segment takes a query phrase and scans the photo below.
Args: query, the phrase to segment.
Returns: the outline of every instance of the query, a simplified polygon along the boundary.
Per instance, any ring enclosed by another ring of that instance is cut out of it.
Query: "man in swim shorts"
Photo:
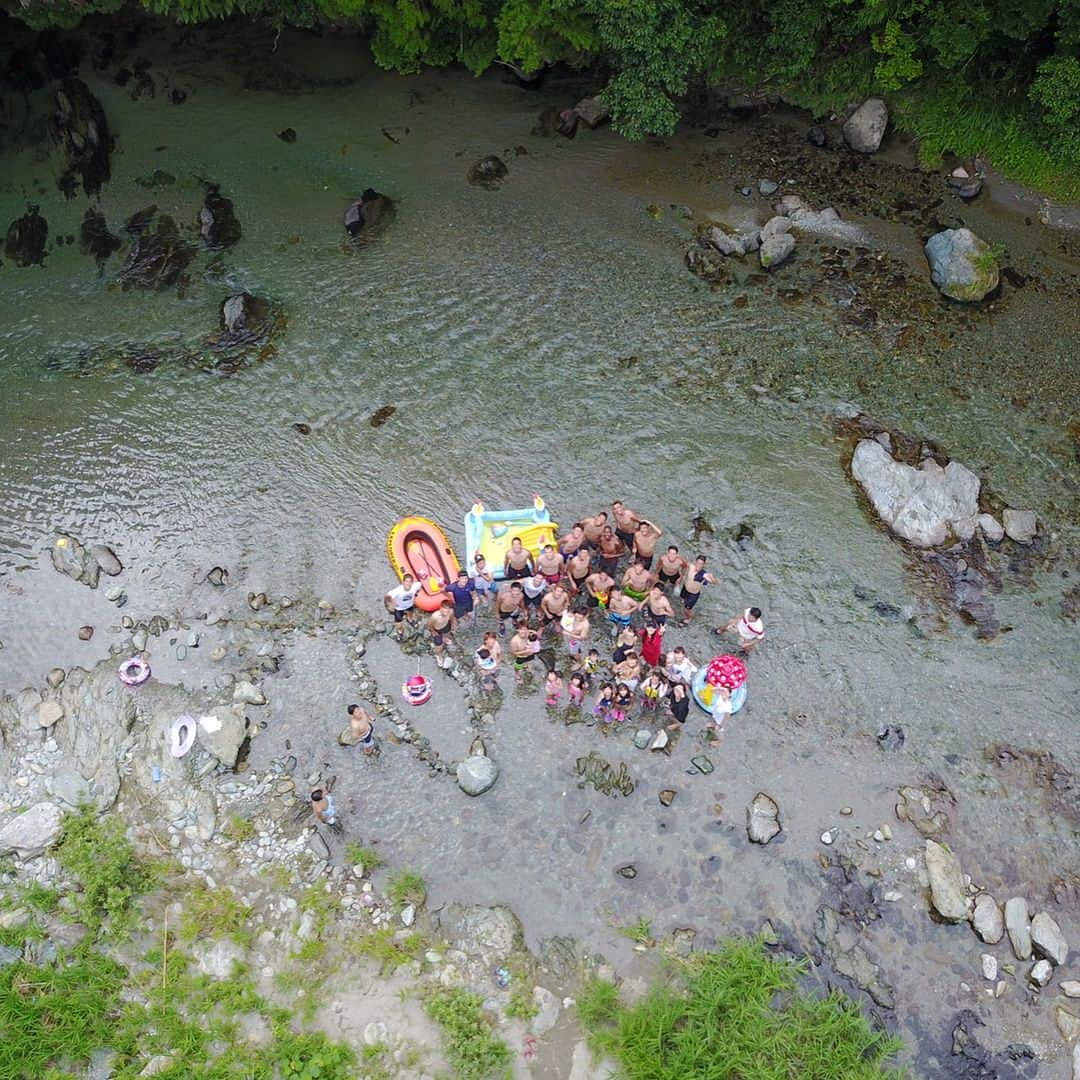
[[[351,733],[354,745],[360,745],[366,755],[374,754],[377,748],[375,742],[373,721],[369,713],[360,704],[350,704],[347,710],[349,716]]]
[[[500,635],[504,635],[506,631],[505,622],[510,619],[511,624],[525,613],[524,596],[521,581],[504,582],[500,587],[496,597],[496,616],[499,622],[498,630]]]
[[[671,586],[678,585],[688,569],[687,560],[680,555],[678,547],[670,544],[665,553],[660,555],[657,570],[657,578],[660,583]]]
[[[540,608],[541,629],[545,629],[552,624],[558,630],[560,617],[569,609],[570,597],[562,582],[555,582],[541,599]]]
[[[504,578],[509,580],[514,579],[520,579],[531,576],[535,573],[532,555],[528,550],[524,548],[520,537],[514,537],[504,559]]]
[[[632,549],[635,556],[644,563],[646,569],[651,569],[654,553],[658,540],[662,534],[662,529],[646,519],[641,519],[633,539]]]
[[[527,621],[521,620],[517,625],[517,630],[510,640],[509,649],[514,661],[515,680],[521,682],[528,664],[535,659],[540,650],[539,636],[535,630],[529,629]]]
[[[645,600],[653,581],[653,577],[640,560],[633,560],[628,566],[622,577],[622,589],[624,593],[639,603]]]
[[[427,623],[427,627],[432,636],[432,640],[437,663],[442,667],[445,654],[445,649],[448,644],[453,644],[453,633],[456,628],[457,620],[454,614],[454,603],[449,599],[445,599],[437,610],[431,613]]]
[[[586,540],[582,523],[578,522],[572,526],[571,531],[558,539],[558,549],[564,561],[569,559],[580,550]]]
[[[606,511],[602,511],[597,514],[583,518],[580,523],[583,529],[585,545],[595,550],[598,546],[598,541],[603,529],[608,522],[608,515]]]
[[[715,584],[715,578],[705,571],[706,559],[705,555],[698,555],[692,566],[688,567],[683,579],[682,587],[679,594],[684,606],[684,614],[683,625],[688,625],[693,616],[693,610],[700,598],[701,592],[705,585]]]
[[[585,582],[591,571],[591,561],[588,549],[583,547],[567,562],[566,567],[567,577],[575,597],[585,588]]]
[[[664,626],[668,618],[674,616],[674,611],[663,586],[658,583],[652,586],[646,601],[646,607],[654,622],[658,626]]]
[[[635,611],[641,606],[640,602],[634,600],[617,587],[611,587],[608,604],[609,619],[613,626],[613,633],[618,629],[630,626],[631,618]]]
[[[614,585],[614,581],[610,575],[601,569],[588,577],[585,582],[585,588],[587,596],[587,605],[591,608],[600,607],[607,608],[611,589]]]
[[[615,500],[612,504],[612,514],[614,521],[614,532],[627,548],[633,550],[634,536],[641,519],[640,515],[626,507],[621,501]]]
[[[616,572],[619,559],[628,548],[624,543],[613,531],[609,526],[605,526],[598,541],[598,566],[608,575],[613,576]]]
[[[415,606],[415,598],[422,588],[421,583],[415,581],[411,574],[406,574],[402,577],[401,584],[388,592],[384,598],[384,604],[393,613],[394,621],[394,635],[400,639],[404,628],[403,623],[406,618],[413,618],[409,614]]]
[[[456,580],[448,586],[447,590],[453,601],[454,616],[460,622],[470,620],[474,609],[474,602],[475,586],[466,569],[460,568]]]
[[[521,582],[524,593],[524,599],[527,619],[531,626],[533,611],[537,612],[537,620],[539,624],[539,611],[542,597],[549,586],[542,573],[537,572],[530,578],[526,578]]]
[[[536,568],[544,577],[548,585],[553,585],[560,580],[563,570],[563,560],[553,545],[547,544],[543,549],[537,560]]]

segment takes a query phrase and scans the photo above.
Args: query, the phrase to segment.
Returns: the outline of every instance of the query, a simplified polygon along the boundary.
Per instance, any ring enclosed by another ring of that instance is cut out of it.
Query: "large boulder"
[[[794,251],[796,244],[795,237],[788,232],[783,232],[763,238],[759,251],[760,264],[764,269],[771,270],[787,260]]]
[[[91,552],[86,549],[77,538],[68,534],[60,533],[52,545],[51,558],[54,569],[78,582],[88,585],[92,589],[97,587],[101,569],[100,565]]]
[[[879,98],[870,98],[861,104],[844,124],[842,129],[844,138],[850,148],[860,153],[869,154],[877,151],[887,128],[889,116],[885,102]]]
[[[124,288],[136,287],[157,290],[168,288],[176,283],[196,254],[194,247],[182,238],[173,219],[163,214],[157,221],[156,231],[150,231],[149,220],[136,222],[134,218],[128,222],[127,229],[134,237],[117,279]]]
[[[766,793],[758,792],[747,809],[747,831],[750,841],[757,844],[765,845],[782,831],[779,816],[779,805]]]
[[[229,706],[222,705],[198,719],[198,743],[221,763],[229,768],[235,768],[241,747],[248,735],[248,726],[243,703]]]
[[[231,295],[223,302],[221,312],[221,326],[224,332],[223,339],[226,343],[258,339],[266,335],[272,328],[274,319],[273,308],[269,301],[246,292]]]
[[[31,205],[23,216],[11,222],[6,234],[4,248],[4,255],[17,266],[24,267],[42,264],[48,235],[48,226],[46,220],[39,212],[37,205]]]
[[[241,238],[242,229],[233,209],[233,204],[231,200],[221,195],[218,186],[214,185],[208,188],[203,205],[198,214],[198,225],[205,242],[210,248],[219,249],[230,247]]]
[[[362,193],[361,197],[350,205],[344,216],[344,225],[350,236],[355,237],[372,231],[392,215],[394,208],[393,201],[388,197],[379,193],[372,188],[368,188]]]
[[[924,460],[918,468],[896,461],[880,443],[872,439],[864,439],[857,444],[852,461],[852,474],[870,500],[875,511],[894,533],[918,547],[937,547],[953,537],[965,540],[973,535],[978,512],[979,478],[958,462],[951,461],[944,469],[931,459]]]
[[[924,250],[931,270],[932,281],[945,296],[963,302],[977,302],[998,287],[999,271],[996,257],[989,245],[966,228],[943,230],[927,240]]]
[[[471,796],[478,796],[488,791],[496,783],[499,773],[497,765],[491,758],[481,755],[471,755],[459,764],[457,768],[457,781],[462,791]]]
[[[487,155],[475,163],[470,169],[467,177],[470,184],[493,190],[498,187],[508,174],[508,170],[504,162],[497,155]]]
[[[62,814],[60,808],[53,802],[41,802],[10,819],[0,829],[0,856],[13,854],[22,859],[29,859],[40,855],[55,843],[60,835],[62,824]]]
[[[968,900],[965,889],[963,876],[958,859],[948,848],[928,838],[925,842],[925,859],[933,907],[942,918],[952,922],[968,918]]]
[[[103,183],[110,178],[110,157],[112,142],[104,110],[85,83],[76,78],[66,78],[55,95],[55,107],[52,119],[52,129],[54,137],[65,153],[68,165],[67,173],[61,178],[60,186],[69,197],[73,197],[76,174],[80,177],[86,195],[98,194]]]

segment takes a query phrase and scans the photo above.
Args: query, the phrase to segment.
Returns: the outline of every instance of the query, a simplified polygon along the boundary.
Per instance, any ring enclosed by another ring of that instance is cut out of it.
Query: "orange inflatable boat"
[[[457,577],[459,562],[444,531],[434,522],[417,514],[398,520],[389,532],[387,545],[389,559],[400,580],[407,573],[424,586],[416,598],[416,607],[425,611],[435,611],[446,597],[442,590]]]

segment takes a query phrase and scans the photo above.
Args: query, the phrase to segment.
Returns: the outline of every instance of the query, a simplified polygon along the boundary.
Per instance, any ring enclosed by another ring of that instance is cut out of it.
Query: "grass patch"
[[[231,889],[225,888],[210,889],[204,886],[198,886],[185,894],[179,933],[180,939],[187,944],[201,939],[229,937],[244,948],[250,947],[254,937],[250,924],[253,908],[242,903]]]
[[[404,964],[419,959],[426,948],[426,941],[420,933],[413,933],[397,938],[397,932],[390,927],[383,926],[368,933],[353,937],[348,940],[348,950],[352,955],[367,957],[376,961],[380,967],[380,974],[388,975]]]
[[[365,870],[369,872],[384,865],[384,861],[380,854],[371,848],[355,842],[351,842],[346,845],[346,859],[350,865],[362,864]]]
[[[439,1023],[443,1030],[446,1056],[458,1080],[492,1080],[509,1076],[511,1055],[508,1046],[494,1034],[491,1022],[482,1009],[483,1000],[479,995],[455,988],[431,990],[424,998],[424,1007],[430,1016]]]
[[[224,837],[236,842],[242,842],[254,839],[257,834],[256,825],[249,819],[233,812],[229,818],[223,830]]]
[[[655,944],[651,932],[651,922],[646,918],[643,917],[635,923],[625,927],[619,927],[618,932],[623,936],[628,938],[638,944]]]
[[[106,922],[113,936],[121,938],[130,934],[133,922],[132,900],[153,885],[155,876],[149,866],[137,857],[118,818],[99,820],[94,807],[84,806],[65,819],[57,854],[60,864],[78,880],[83,889],[76,899],[80,916],[91,930],[98,932]]]
[[[425,904],[427,896],[426,886],[421,876],[409,871],[400,871],[390,878],[387,888],[387,894],[399,913],[408,903],[419,909]]]
[[[331,1042],[324,1034],[317,1033],[285,1034],[280,1038],[276,1058],[282,1080],[351,1080],[355,1075],[356,1053],[346,1045]]]
[[[796,984],[805,964],[768,957],[759,940],[732,940],[710,953],[675,961],[671,979],[653,987],[646,998],[632,1006],[622,1004],[615,986],[595,978],[578,994],[578,1014],[596,1052],[613,1056],[629,1080],[704,1080],[719,1077],[739,1077],[743,1080],[836,1080],[881,1080],[903,1076],[887,1066],[902,1044],[892,1036],[874,1031],[851,1001],[838,993],[822,999],[799,993]]]

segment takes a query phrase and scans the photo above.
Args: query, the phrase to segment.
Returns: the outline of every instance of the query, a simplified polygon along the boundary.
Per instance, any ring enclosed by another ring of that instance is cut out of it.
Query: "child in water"
[[[590,649],[586,657],[581,665],[581,671],[584,677],[586,688],[590,688],[595,677],[599,673],[601,666],[601,658],[597,649]]]
[[[568,695],[569,705],[580,707],[583,702],[586,689],[585,678],[581,672],[575,672],[570,677],[568,684]]]
[[[612,718],[610,714],[614,701],[614,687],[609,683],[603,685],[596,699],[593,709],[593,714],[603,723],[610,723]]]
[[[610,717],[612,721],[620,723],[625,722],[634,705],[634,695],[630,688],[624,683],[620,683],[614,695],[610,712]]]
[[[563,679],[557,670],[552,669],[547,675],[545,681],[545,703],[550,707],[557,707],[561,699],[564,687]]]

